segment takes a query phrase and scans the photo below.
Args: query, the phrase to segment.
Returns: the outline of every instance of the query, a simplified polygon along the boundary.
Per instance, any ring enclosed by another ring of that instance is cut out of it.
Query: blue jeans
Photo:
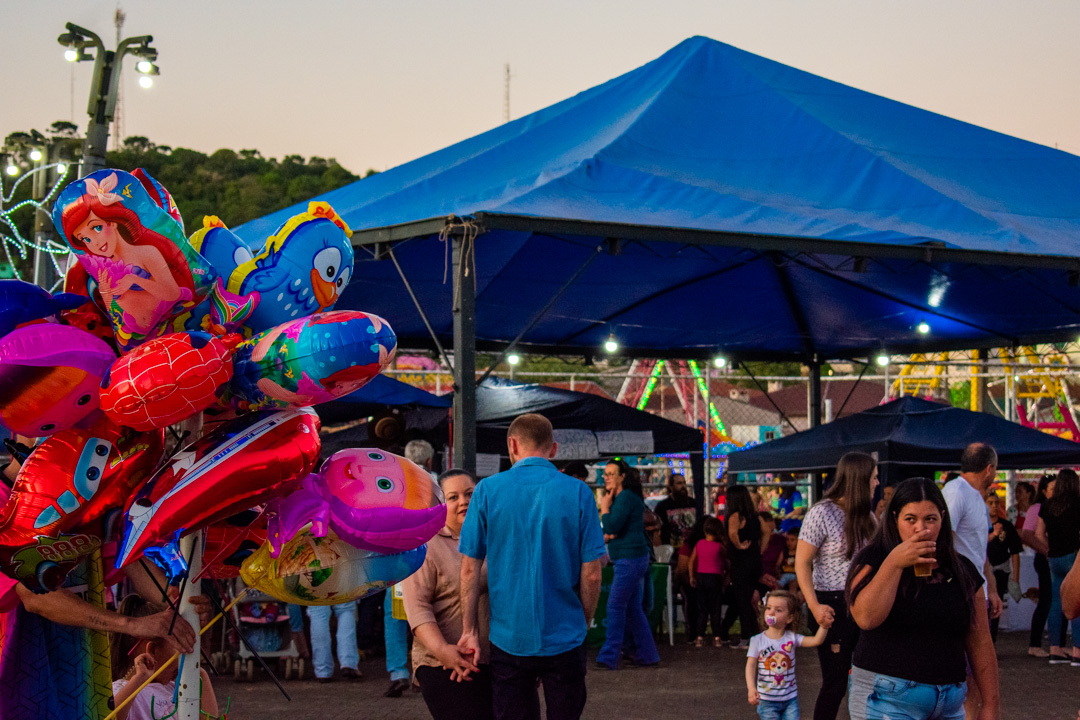
[[[303,633],[303,606],[295,604],[288,604],[287,607],[290,620],[290,630],[295,633]]]
[[[410,678],[410,673],[408,666],[408,622],[392,618],[392,588],[387,588],[384,603],[384,632],[386,663],[386,667],[392,681]]]
[[[800,716],[797,696],[785,701],[779,701],[759,700],[757,710],[760,720],[799,720]]]
[[[1063,626],[1064,618],[1060,593],[1062,582],[1074,563],[1077,553],[1074,552],[1068,555],[1049,558],[1049,563],[1051,579],[1051,601],[1048,622],[1049,636],[1051,640],[1051,644],[1055,644],[1060,637],[1064,637]],[[1070,625],[1072,633],[1072,646],[1080,649],[1080,617],[1071,621]]]
[[[337,618],[337,655],[339,664],[343,668],[357,669],[359,658],[356,637],[356,602],[348,602],[331,606],[309,606],[307,610],[310,621],[311,647],[316,678],[330,678],[334,671],[334,663],[330,630],[330,618],[332,612]]]
[[[964,704],[967,688],[966,682],[957,684],[939,685],[924,684],[880,674],[853,667],[851,672],[849,690],[849,713],[852,720],[964,720]]]
[[[644,581],[649,565],[648,554],[638,558],[622,559],[614,561],[614,573],[606,608],[606,619],[605,642],[597,657],[597,662],[615,669],[618,665],[623,643],[624,632],[629,631],[634,643],[636,656],[634,660],[639,664],[647,665],[659,662],[659,657],[643,606]]]

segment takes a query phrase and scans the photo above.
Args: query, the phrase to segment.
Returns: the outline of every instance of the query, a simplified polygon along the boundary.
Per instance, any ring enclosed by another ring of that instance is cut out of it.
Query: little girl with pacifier
[[[795,647],[817,647],[824,643],[829,623],[821,625],[816,634],[809,638],[797,632],[802,623],[801,610],[793,594],[783,590],[775,590],[766,595],[762,612],[762,620],[767,629],[750,640],[745,671],[749,703],[757,708],[758,715],[763,720],[799,720],[799,712],[795,671]]]

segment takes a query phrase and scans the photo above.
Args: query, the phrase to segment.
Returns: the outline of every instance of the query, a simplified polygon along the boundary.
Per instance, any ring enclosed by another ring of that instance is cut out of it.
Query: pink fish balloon
[[[271,522],[268,537],[275,552],[308,523],[312,523],[312,532],[317,534],[332,530],[342,539],[355,547],[385,553],[394,553],[417,548],[434,536],[445,523],[446,512],[442,494],[428,472],[405,458],[378,449],[354,448],[339,451],[326,460],[319,473],[308,476],[298,490],[280,502],[276,518]]]

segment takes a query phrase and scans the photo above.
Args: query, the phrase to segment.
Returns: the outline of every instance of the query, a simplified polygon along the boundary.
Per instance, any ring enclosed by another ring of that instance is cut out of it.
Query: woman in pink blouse
[[[457,551],[460,533],[476,483],[472,475],[462,470],[448,470],[438,480],[446,499],[447,517],[445,527],[429,542],[425,561],[419,570],[402,583],[405,611],[414,634],[413,661],[416,677],[429,710],[435,720],[492,720],[493,714],[488,635],[490,615],[487,596],[486,563],[482,566],[479,614],[480,658],[463,655],[457,644],[463,630],[460,597],[461,554]]]

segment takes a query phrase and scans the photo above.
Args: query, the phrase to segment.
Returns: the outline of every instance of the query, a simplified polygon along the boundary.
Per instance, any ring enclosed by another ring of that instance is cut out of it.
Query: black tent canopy
[[[876,455],[883,480],[889,480],[918,471],[929,474],[935,471],[958,469],[963,449],[972,442],[987,442],[997,450],[1000,469],[1024,469],[1080,465],[1080,445],[988,414],[973,412],[912,397],[903,397],[867,411],[846,417],[816,428],[730,454],[728,469],[730,473],[792,472],[819,472],[833,469],[842,455],[853,450]]]
[[[621,404],[601,396],[539,385],[518,384],[489,378],[477,388],[477,448],[480,453],[507,455],[506,433],[514,418],[525,413],[538,413],[548,418],[556,431],[557,439],[568,431],[582,430],[593,434],[597,441],[595,454],[573,459],[590,459],[628,455],[689,453],[696,497],[700,508],[704,497],[704,437],[702,431]],[[591,442],[585,434],[586,445]]]

